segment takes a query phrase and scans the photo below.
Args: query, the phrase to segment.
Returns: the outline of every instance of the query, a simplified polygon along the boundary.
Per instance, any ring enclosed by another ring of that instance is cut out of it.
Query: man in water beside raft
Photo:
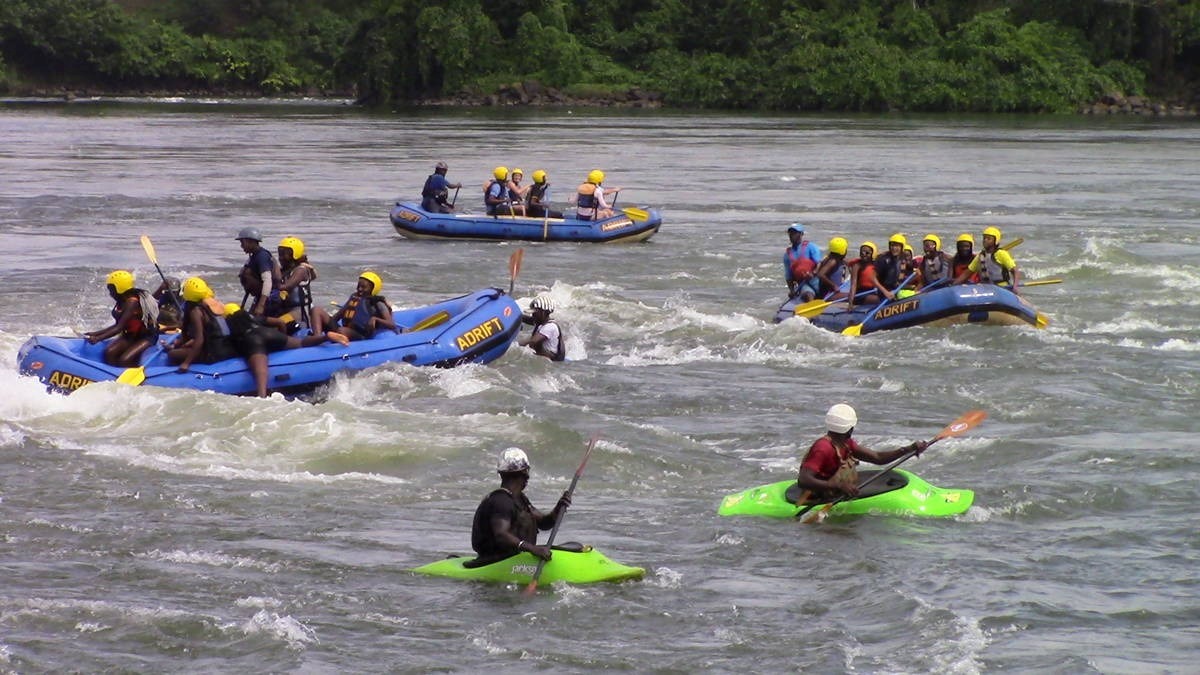
[[[857,422],[856,410],[847,404],[839,403],[829,408],[825,418],[827,433],[812,444],[802,460],[798,475],[797,483],[804,492],[797,503],[835,499],[844,495],[852,497],[858,494],[858,480],[856,466],[860,460],[880,465],[894,461],[910,451],[919,456],[929,444],[923,439],[889,452],[878,452],[859,445],[851,437]]]
[[[512,446],[502,451],[497,462],[497,470],[501,479],[501,486],[483,499],[473,516],[471,541],[478,558],[465,564],[466,568],[483,566],[526,551],[543,560],[551,560],[550,547],[536,545],[537,531],[551,529],[571,502],[568,492],[564,492],[551,513],[544,514],[533,507],[524,492],[529,480],[530,466],[526,452]]]

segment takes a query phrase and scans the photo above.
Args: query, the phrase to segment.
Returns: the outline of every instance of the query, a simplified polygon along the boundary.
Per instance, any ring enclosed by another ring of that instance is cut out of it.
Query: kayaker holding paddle
[[[511,447],[501,452],[497,462],[497,470],[501,479],[501,486],[485,497],[475,512],[472,528],[472,546],[478,557],[464,566],[473,567],[485,565],[526,551],[543,560],[551,559],[550,547],[537,545],[538,530],[550,530],[571,502],[569,492],[565,491],[552,511],[546,515],[534,508],[524,493],[529,480],[530,466],[526,453],[519,448]]]
[[[878,452],[859,445],[851,437],[857,422],[856,410],[847,404],[841,403],[832,406],[828,411],[825,418],[827,433],[812,444],[803,459],[799,471],[797,483],[805,492],[798,503],[808,501],[810,497],[829,499],[846,495],[852,497],[858,493],[858,480],[856,466],[859,460],[879,465],[889,463],[910,452],[919,457],[929,443],[921,439],[907,446],[888,452]]]

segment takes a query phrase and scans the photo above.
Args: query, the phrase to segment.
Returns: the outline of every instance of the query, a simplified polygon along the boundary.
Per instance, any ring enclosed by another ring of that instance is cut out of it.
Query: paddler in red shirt
[[[856,466],[860,460],[880,465],[894,461],[910,451],[919,456],[929,443],[923,440],[918,440],[907,446],[889,452],[877,452],[859,445],[851,437],[857,422],[856,410],[847,404],[839,403],[829,409],[825,418],[827,433],[812,444],[802,461],[797,480],[798,486],[808,494],[797,503],[803,503],[811,496],[834,498],[844,495],[852,497],[858,494],[858,480]]]

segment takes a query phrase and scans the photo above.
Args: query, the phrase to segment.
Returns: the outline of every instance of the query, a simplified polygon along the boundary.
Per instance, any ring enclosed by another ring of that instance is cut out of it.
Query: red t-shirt
[[[801,468],[808,468],[819,480],[828,480],[836,474],[843,461],[860,448],[853,439],[848,439],[844,453],[840,456],[831,439],[827,436],[823,436],[812,444],[802,461]]]

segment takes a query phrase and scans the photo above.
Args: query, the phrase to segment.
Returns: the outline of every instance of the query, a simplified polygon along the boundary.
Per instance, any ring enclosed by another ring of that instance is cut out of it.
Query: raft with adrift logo
[[[844,302],[833,303],[818,315],[809,319],[813,324],[828,330],[840,332],[851,326],[861,325],[861,334],[917,326],[942,326],[960,324],[1006,325],[1028,325],[1038,328],[1045,328],[1049,322],[1048,318],[1024,298],[1004,288],[989,284],[966,284],[954,286],[944,286],[895,300],[880,307],[874,304],[856,306],[848,311]],[[797,306],[804,304],[797,298],[791,298],[780,306],[775,318],[776,323],[795,317]]]
[[[336,372],[361,370],[396,361],[418,366],[450,367],[466,363],[487,363],[499,358],[516,338],[521,326],[521,308],[502,289],[488,288],[421,308],[395,310],[396,325],[420,328],[411,332],[378,331],[374,337],[343,346],[333,343],[276,352],[269,355],[269,390],[290,393],[304,392],[329,381]],[[82,338],[35,336],[22,346],[17,356],[21,373],[37,377],[51,390],[68,393],[93,382],[118,380],[128,369],[108,365],[102,362],[106,341],[92,345]],[[256,392],[255,382],[244,359],[234,358],[211,364],[194,363],[185,374],[167,363],[164,348],[155,345],[144,354],[141,364],[145,378],[140,384],[214,391],[227,394],[252,395]]]
[[[613,216],[602,220],[586,221],[573,218],[552,218],[458,213],[444,214],[425,211],[418,203],[399,201],[391,210],[390,219],[397,232],[403,236],[414,239],[505,240],[540,241],[566,241],[606,243],[643,241],[654,235],[663,223],[659,210],[630,207],[617,208]]]

